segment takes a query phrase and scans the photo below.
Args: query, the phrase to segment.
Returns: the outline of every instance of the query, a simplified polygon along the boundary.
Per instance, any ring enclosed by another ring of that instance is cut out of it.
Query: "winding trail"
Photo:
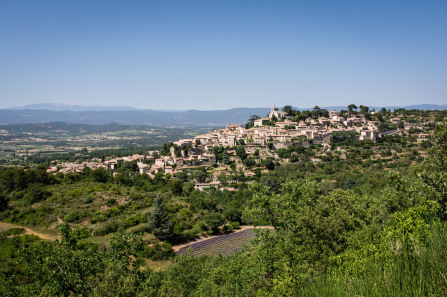
[[[23,228],[25,231],[26,232],[22,234],[30,235],[34,235],[37,236],[42,239],[45,240],[53,241],[60,238],[59,236],[55,236],[39,232],[33,230],[27,227],[22,226],[8,223],[4,222],[0,222],[0,229],[5,229],[5,230],[13,228]]]

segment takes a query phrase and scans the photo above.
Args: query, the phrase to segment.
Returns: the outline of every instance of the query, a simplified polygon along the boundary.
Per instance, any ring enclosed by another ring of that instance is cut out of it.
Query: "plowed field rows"
[[[211,256],[212,255],[230,255],[236,252],[249,242],[255,235],[252,228],[238,232],[222,235],[189,245],[180,249],[176,254],[182,254],[190,250],[191,250],[194,257],[205,255]]]

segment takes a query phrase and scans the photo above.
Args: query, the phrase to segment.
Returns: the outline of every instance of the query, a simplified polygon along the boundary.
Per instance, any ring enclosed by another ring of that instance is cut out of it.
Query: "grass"
[[[91,243],[96,244],[99,246],[106,246],[106,248],[109,244],[109,239],[113,237],[115,234],[116,233],[112,233],[102,236],[98,236],[90,237],[83,239],[78,242],[83,243]]]
[[[164,260],[154,261],[149,259],[145,259],[145,261],[148,266],[152,271],[159,272],[164,270],[172,264],[172,261],[168,260]]]
[[[413,296],[447,296],[447,226],[444,224],[436,224],[432,226],[431,234],[427,241],[427,245],[419,251],[415,251],[405,246],[399,254],[394,256],[387,262],[381,262],[379,261],[369,264],[367,272],[360,276],[340,275],[335,275],[327,276],[304,286],[296,295],[303,296],[369,296],[373,297],[392,296],[400,297]]]

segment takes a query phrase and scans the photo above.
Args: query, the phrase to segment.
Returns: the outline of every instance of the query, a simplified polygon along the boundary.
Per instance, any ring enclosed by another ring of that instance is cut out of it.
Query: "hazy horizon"
[[[130,106],[141,109],[170,110],[220,110],[238,107],[270,107],[274,102],[277,106],[290,105],[302,108],[317,106],[346,106],[351,103],[372,106],[400,106],[447,103],[447,40],[444,36],[447,29],[447,1],[315,1],[229,1],[221,2],[199,1],[190,2],[124,1],[63,2],[54,0],[36,1],[1,1],[0,7],[0,109],[40,103],[111,106]]]
[[[29,108],[34,109],[38,107],[44,109],[46,109],[41,107],[44,106],[49,105],[50,109],[48,110],[60,111],[64,110],[62,107],[67,107],[67,111],[71,106],[72,108],[76,107],[83,108],[81,107],[90,108],[100,110],[114,109],[122,111],[125,109],[134,110],[143,110],[166,111],[174,112],[193,111],[195,110],[200,111],[217,111],[221,110],[242,109],[268,109],[275,105],[276,108],[280,109],[285,106],[281,105],[272,104],[271,106],[235,106],[223,109],[196,109],[192,108],[186,109],[165,109],[143,108],[138,108],[133,106],[127,105],[105,105],[83,104],[75,104],[53,103],[46,103],[38,103],[20,106],[0,107],[0,109],[24,109]],[[421,104],[399,105],[381,105],[377,106],[371,105],[366,105],[366,106],[375,108],[390,107],[402,107],[402,108],[414,106],[435,106],[446,107],[447,104],[442,104],[420,103]],[[312,109],[316,106],[298,106],[292,105],[293,108],[304,109]],[[321,108],[336,107],[347,107],[347,105],[328,105],[324,106],[317,106]],[[60,109],[51,109],[51,107],[61,107]],[[360,105],[355,103],[354,101],[349,104],[356,104],[358,108]],[[71,111],[84,111],[81,109],[77,110]]]

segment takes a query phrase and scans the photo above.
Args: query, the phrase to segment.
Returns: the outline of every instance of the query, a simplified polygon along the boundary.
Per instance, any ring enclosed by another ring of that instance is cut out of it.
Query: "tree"
[[[212,151],[216,159],[216,163],[218,162],[220,153],[225,149],[221,146],[214,146],[212,149]]]
[[[256,163],[255,159],[251,158],[248,158],[244,160],[243,163],[246,167],[250,168],[256,165]]]
[[[187,173],[183,172],[179,172],[174,176],[178,179],[182,181],[186,181],[187,179]]]
[[[95,277],[97,273],[102,271],[103,265],[105,259],[101,259],[101,254],[94,250],[92,246],[82,249],[77,243],[74,230],[66,223],[60,226],[62,240],[52,244],[43,241],[38,245],[33,245],[26,248],[20,252],[20,262],[27,267],[26,272],[28,279],[33,281],[33,283],[24,288],[25,295],[62,296],[87,296],[91,288],[91,280]]]
[[[98,169],[91,171],[90,176],[91,177],[93,181],[98,182],[105,183],[109,180],[110,176],[110,174],[105,168],[101,167],[98,168]]]
[[[313,117],[317,118],[320,117],[320,107],[318,106],[314,106],[312,113]]]
[[[347,114],[347,110],[342,109],[341,111],[340,109],[339,116],[339,117],[343,117],[346,118]]]
[[[289,116],[292,116],[294,113],[294,111],[291,105],[285,105],[282,109],[282,111],[286,112]]]
[[[177,195],[181,195],[183,191],[183,184],[182,180],[176,178],[172,180],[167,183],[167,188],[173,193],[171,194]]]
[[[208,176],[206,171],[203,167],[199,167],[191,173],[191,178],[197,180],[199,182],[204,182]]]
[[[127,161],[123,163],[119,170],[121,172],[127,171],[134,172],[138,171],[138,166],[136,162],[134,161]]]
[[[294,153],[291,154],[289,159],[291,163],[295,163],[299,161],[299,160],[298,156]]]
[[[272,158],[266,158],[268,159],[263,159],[262,161],[262,165],[266,167],[266,169],[270,170],[274,170],[275,166],[275,163],[274,163]]]
[[[212,234],[214,234],[218,233],[219,229],[220,226],[224,223],[224,219],[222,215],[220,213],[212,212],[214,213],[207,214],[205,217],[205,222],[208,228],[208,230],[210,230]]]
[[[222,159],[222,163],[228,165],[230,162],[229,155],[227,151],[228,150],[224,150]]]
[[[433,136],[434,144],[429,150],[429,157],[424,160],[423,166],[423,170],[421,175],[425,182],[426,183],[434,188],[440,195],[440,202],[444,209],[445,210],[447,206],[447,125],[446,123],[436,126],[435,132]]]
[[[9,199],[7,197],[4,193],[0,192],[0,212],[6,210],[8,207],[8,203]]]
[[[351,104],[347,106],[348,111],[350,114],[354,113],[354,109],[355,111],[358,107],[354,104]]]
[[[92,170],[87,166],[84,166],[82,174],[83,174],[84,178],[88,178],[90,175]]]
[[[248,129],[250,128],[253,127],[254,123],[254,121],[261,118],[259,115],[251,115],[248,120],[245,126],[247,130]]]
[[[161,240],[171,241],[173,238],[173,225],[170,217],[165,205],[163,196],[159,194],[155,199],[153,208],[147,227],[149,232],[153,233],[156,236]]]
[[[219,174],[217,178],[219,179],[217,180],[224,184],[225,183],[227,182],[227,178],[226,174],[222,173],[220,174]]]
[[[236,222],[241,223],[242,221],[242,212],[238,209],[232,208],[228,208],[230,209],[225,210],[224,215],[226,219],[230,222]]]
[[[114,179],[115,183],[120,184],[126,185],[128,186],[132,186],[134,182],[133,183],[133,179],[135,175],[133,172],[129,171],[119,171],[114,177]]]
[[[42,184],[31,184],[33,185],[29,186],[28,190],[24,196],[24,200],[27,205],[30,205],[35,203],[46,199],[52,195],[52,193],[45,188]]]
[[[297,115],[296,120],[299,121],[305,121],[306,119],[311,117],[312,115],[311,111],[305,110],[301,112]]]
[[[187,196],[189,196],[194,190],[194,184],[192,182],[188,182],[184,184],[183,189],[183,193]]]
[[[355,195],[352,191],[334,190],[328,195],[322,196],[318,183],[310,182],[288,181],[283,184],[280,193],[272,192],[269,187],[254,183],[248,187],[253,194],[248,203],[245,213],[246,217],[274,226],[276,232],[262,232],[258,234],[261,243],[257,256],[264,261],[271,276],[271,283],[289,287],[286,291],[293,291],[293,287],[299,285],[303,281],[307,281],[314,273],[323,272],[328,265],[329,260],[344,251],[347,247],[347,242],[351,234],[363,226],[365,222],[367,200]]]
[[[242,161],[246,159],[247,158],[247,154],[246,154],[244,146],[240,145],[239,144],[236,148],[236,154],[240,157]]]
[[[369,111],[369,107],[361,105],[359,106],[360,110],[360,113],[364,115],[366,115]]]

